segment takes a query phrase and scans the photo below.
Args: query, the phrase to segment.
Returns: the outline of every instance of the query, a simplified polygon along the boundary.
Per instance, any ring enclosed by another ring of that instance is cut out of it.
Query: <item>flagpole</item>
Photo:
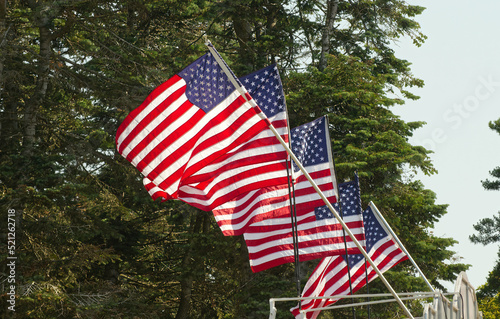
[[[410,261],[417,270],[426,283],[430,290],[434,292],[435,291],[434,289],[428,280],[414,260],[404,246],[398,237],[393,230],[384,217],[373,202],[371,201],[369,204],[372,208],[374,212],[378,215],[379,219],[383,222],[384,225],[383,225],[386,229],[392,236],[399,246],[404,253],[406,254]]]
[[[266,121],[269,129],[270,129],[292,159],[296,164],[315,190],[325,203],[326,205],[334,215],[353,241],[360,251],[369,262],[384,284],[396,300],[405,313],[410,319],[414,319],[414,318],[409,311],[400,298],[378,268],[351,231],[340,217],[338,213],[308,173],[280,135],[258,106],[253,99],[248,99],[246,95],[247,94],[246,90],[239,84],[234,75],[229,69],[211,43],[209,41],[205,43],[224,72],[225,72],[229,79],[238,91],[252,107],[256,109],[258,114],[262,120]]]
[[[365,273],[366,287],[366,291],[369,296],[369,285],[368,272],[368,268],[366,260],[365,261]],[[368,319],[372,318],[371,317],[371,305],[369,304],[367,305],[368,309]],[[370,302],[370,298],[368,295],[367,300],[369,302]]]
[[[295,272],[296,280],[297,296],[300,297],[301,296],[300,273],[300,259],[298,243],[299,242],[298,235],[298,226],[296,209],[295,186],[295,181],[292,162],[291,162],[290,158],[287,158],[287,177],[289,193],[290,210],[291,218],[292,235],[294,251]],[[283,102],[285,110],[285,114],[287,123],[287,128],[289,139],[289,146],[291,149],[291,137],[290,126],[287,108],[285,99]],[[283,88],[281,87],[283,98],[284,100],[284,95]],[[301,309],[301,301],[299,301],[299,309]]]
[[[357,171],[355,171],[355,176],[357,183],[358,188],[360,193],[360,199],[359,204],[360,206],[361,216],[363,216],[362,202],[361,199],[361,190],[360,186],[359,177],[357,173]],[[366,258],[365,261],[365,278],[366,284],[367,294],[369,294],[369,285],[368,272],[368,268]],[[371,305],[369,304],[367,305],[368,313],[368,319],[372,318],[371,317]],[[370,302],[370,297],[367,297],[367,301]],[[365,238],[365,245],[366,243],[366,236]]]
[[[295,193],[293,175],[293,169],[288,164],[288,163],[292,163],[287,159],[287,175],[288,184],[289,192],[290,212],[292,232],[292,236],[294,251],[295,273],[296,278],[297,294],[299,298],[301,296],[300,277],[300,272],[298,240],[298,229],[296,209],[295,200]],[[299,309],[301,309],[301,303],[299,300]],[[292,181],[289,181],[291,177]]]

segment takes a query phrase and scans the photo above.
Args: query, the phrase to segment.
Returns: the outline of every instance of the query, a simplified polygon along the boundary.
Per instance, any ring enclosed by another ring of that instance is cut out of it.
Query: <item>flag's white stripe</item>
[[[234,216],[222,217],[226,215],[216,215],[216,218],[220,218],[217,220],[236,219],[248,213],[253,205],[265,200],[275,198],[280,198],[287,195],[289,192],[288,188],[282,188],[280,189],[274,189],[258,195],[254,200],[245,205],[245,208],[229,215]],[[260,190],[253,191],[243,198],[223,204],[216,208],[215,211],[219,211],[223,209],[233,209],[238,208],[251,198],[254,194]],[[276,204],[270,204],[261,207],[272,206],[272,208],[276,208]]]
[[[316,280],[310,280],[304,289],[304,291],[315,283],[317,288],[312,294],[307,294],[307,296],[314,296],[345,295],[350,294],[350,287],[342,291],[338,291],[342,285],[346,284],[348,280],[348,276],[346,275],[326,289],[325,293],[321,294],[320,290],[329,284],[336,272],[331,271],[318,282],[317,278],[323,275],[323,272],[314,278]],[[392,259],[381,267],[380,266],[384,263],[391,253],[399,249],[395,244],[388,246],[377,258],[372,260],[382,273],[391,268],[405,257],[405,255],[402,251],[397,255],[391,258]],[[366,281],[366,272],[370,275],[373,271],[371,264],[366,271],[362,271],[359,275],[354,276],[365,263],[365,258],[360,261],[351,268],[352,286],[354,288],[358,286],[364,286]],[[393,240],[389,237],[385,237],[376,243],[368,253],[371,257],[385,243],[389,240]],[[316,301],[315,308],[319,308],[330,302],[335,300],[332,299],[326,300]],[[315,301],[306,301],[302,303],[302,309],[309,309]],[[316,311],[311,314],[313,319],[319,315],[320,311]],[[369,281],[371,281],[379,276],[375,273]],[[323,263],[330,259],[335,257],[324,258]],[[337,256],[334,258],[341,258],[343,257]],[[344,267],[348,267],[347,266],[344,262]]]
[[[317,164],[305,167],[306,171],[310,174],[328,169],[329,171],[330,169],[330,164],[328,163],[319,163],[321,164]],[[300,171],[296,171],[295,173],[294,171],[294,177],[302,176],[304,174]]]
[[[279,198],[277,197],[287,196],[289,192],[288,188],[281,188],[283,189],[269,191],[261,194],[251,202],[245,205],[244,209],[238,212],[233,213],[236,214],[243,214],[247,212],[254,205],[261,201],[272,198]],[[241,208],[258,190],[250,192],[245,196],[236,200],[226,203],[216,208],[216,210],[223,209],[232,209]],[[296,203],[299,204],[306,203],[312,200],[320,199],[321,197],[316,193],[311,194],[296,196]],[[312,188],[309,182],[310,181],[306,181],[295,184],[295,190],[297,191],[305,189]],[[315,181],[320,188],[325,184],[331,184],[331,177],[327,177],[319,178],[315,180]],[[322,192],[328,197],[334,194],[334,190],[326,190]],[[276,209],[277,204],[273,204],[271,209]],[[289,203],[288,198],[284,202],[287,206]]]
[[[285,112],[281,112],[274,115],[276,116],[270,117],[268,118],[270,122],[274,125],[277,121],[282,121],[287,119],[286,113]],[[261,132],[257,136],[253,137],[251,141],[248,142],[252,142],[262,138],[271,137],[275,137],[274,132],[273,134],[271,130],[265,130]],[[286,126],[282,127],[275,127],[275,128],[282,137],[288,136],[288,128],[289,127]],[[240,145],[235,149],[228,153],[229,155],[234,154],[238,155],[237,154],[241,148],[242,148],[248,143],[243,143],[245,144]],[[281,145],[277,139],[276,138],[276,143],[280,145]]]
[[[244,151],[236,152],[230,152],[235,154],[228,157],[228,158],[221,162],[216,163],[208,165],[204,167],[192,176],[194,177],[199,175],[213,172],[227,164],[252,157],[256,155],[262,155],[273,154],[281,151],[285,151],[282,145],[277,142],[275,144],[267,145],[249,149]],[[252,140],[251,143],[256,142],[258,140]],[[246,143],[242,145],[245,145],[250,143]]]
[[[345,246],[343,242],[336,243],[317,245],[307,247],[299,248],[299,255],[338,250],[344,250]],[[285,256],[289,256],[290,252],[293,256],[294,249],[291,248],[286,250],[281,250],[271,253],[270,253],[258,258],[251,258],[250,260],[252,265],[258,265],[270,261],[277,259],[283,258]],[[326,234],[321,233],[321,235],[316,238],[311,240],[306,240],[310,238],[303,236],[299,236],[299,241],[302,242],[315,241],[321,239],[329,238],[333,238],[336,236],[329,236]],[[283,245],[293,245],[293,238],[290,238],[285,239],[281,240],[276,244]],[[257,249],[249,249],[249,253],[255,253],[267,248],[277,247],[276,245],[272,246],[265,245],[267,246]],[[347,248],[355,248],[356,246],[353,242],[347,242]],[[342,236],[341,233],[337,238]]]
[[[152,101],[139,113],[136,116],[122,132],[118,138],[117,142],[118,148],[125,138],[131,134],[134,129],[149,113],[166,99],[172,94],[182,87],[186,85],[185,81],[180,77],[179,80],[175,83],[169,87],[163,92],[160,94]]]
[[[266,204],[261,204],[259,207],[259,211],[263,211],[260,213],[266,213],[285,207],[289,206],[288,188],[284,188],[279,190],[280,195],[272,196],[272,194],[266,193],[259,196],[250,204],[245,206],[243,210],[230,214],[216,215],[216,219],[221,221],[224,220],[229,220],[236,219],[246,214],[256,205],[266,199],[273,198],[282,198],[282,201]],[[301,196],[296,196],[296,204],[306,203],[312,200],[311,195],[305,195]],[[325,196],[329,196],[329,192],[324,192]],[[319,196],[313,198],[316,199],[320,199]],[[330,192],[331,196],[334,192]],[[272,192],[278,192],[277,190]],[[264,223],[259,225],[265,225]]]
[[[262,233],[262,231],[252,232],[252,229],[254,229],[254,226],[261,226],[270,228],[276,225],[290,225],[290,218],[283,217],[281,218],[275,218],[263,220],[252,224],[246,233],[245,238],[252,239],[259,239],[259,233]],[[299,230],[303,230],[310,229],[313,223],[308,223],[300,224],[302,220],[310,217],[313,213],[313,212],[306,214],[297,216],[297,221]],[[344,221],[347,224],[355,223],[361,221],[357,215],[351,215],[349,216],[345,216]],[[320,225],[337,224],[336,218],[327,219],[321,220],[315,222],[316,225]],[[358,228],[364,228],[362,227],[355,227]]]
[[[266,226],[270,228],[276,227],[272,225],[286,225],[291,227],[291,220],[289,215],[288,217],[267,219],[259,222],[253,223],[247,230],[244,235],[245,240],[257,240],[261,239],[265,237],[278,235],[283,234],[287,234],[291,232],[291,228],[277,229],[279,230],[264,231],[264,233],[260,227],[260,231],[252,232],[255,226]],[[305,219],[310,217],[312,213],[305,216],[297,216],[298,230],[303,231],[321,226],[332,225],[339,224],[335,218],[327,219],[306,223],[301,223],[301,219]],[[359,218],[354,215],[352,216],[346,216],[343,221],[348,224],[359,222]],[[364,233],[362,230],[362,225],[359,227],[351,228],[354,234]],[[273,222],[273,224],[267,223],[271,221]],[[342,228],[337,231],[342,232]]]
[[[251,224],[245,233],[245,238],[254,239],[261,239],[264,237],[258,234],[262,234],[261,227],[270,227],[279,225],[288,224],[289,225],[291,221],[290,216],[286,216],[284,217],[280,217],[270,218],[257,222]],[[297,216],[297,223],[301,223],[305,219],[310,218],[310,214],[309,213],[305,214],[301,214]],[[288,203],[288,197],[287,200]]]
[[[312,245],[308,247],[299,248],[299,255],[311,253],[311,251],[318,252],[334,251],[339,249],[343,250],[345,247],[344,241],[335,243],[316,245]],[[268,243],[256,247],[248,246],[249,254],[256,254],[266,249],[289,244],[289,245],[293,244],[293,240],[293,237],[284,238],[272,242],[272,244]],[[310,236],[298,236],[300,244],[301,243],[313,242],[321,239],[336,238],[343,239],[343,233],[338,231],[336,232],[328,232],[316,233],[312,239]],[[281,250],[264,255],[258,258],[250,258],[251,264],[260,264],[259,260],[263,260],[263,262],[281,258],[282,254],[286,250]],[[356,248],[356,245],[350,241],[347,244],[347,248]],[[294,248],[288,249],[293,252]]]
[[[326,284],[332,280],[334,276],[348,268],[347,267],[347,264],[342,256],[331,256],[323,259],[323,271],[319,273],[319,277],[316,277],[314,281],[308,281],[304,289],[305,292],[314,285],[314,290],[310,293],[308,293],[308,296],[326,296],[330,295],[344,285],[348,280],[348,276],[343,276],[331,286],[327,288],[324,294],[321,293]],[[326,271],[329,264],[335,261],[335,259],[340,259],[341,261],[339,264],[325,274],[324,275],[324,271]],[[308,300],[302,302],[303,308],[307,308],[309,303],[314,303],[314,300]]]
[[[281,259],[289,257],[294,256],[294,249],[282,250],[272,253],[266,255],[259,258],[250,259],[250,264],[252,267],[256,267],[266,263],[274,261],[277,262]],[[337,244],[323,245],[316,245],[308,247],[303,248],[299,248],[299,254],[301,257],[305,257],[308,255],[326,252],[336,251],[345,249],[344,243],[335,243]],[[356,247],[354,243],[348,243],[347,248],[354,248]],[[292,244],[292,242],[288,242],[284,244]]]

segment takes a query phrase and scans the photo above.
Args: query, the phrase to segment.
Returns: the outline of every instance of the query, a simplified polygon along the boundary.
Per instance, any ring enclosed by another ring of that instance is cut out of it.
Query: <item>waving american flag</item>
[[[144,184],[153,198],[172,199],[179,199],[203,210],[210,210],[244,193],[270,185],[280,185],[287,182],[286,165],[287,154],[268,127],[269,122],[260,117],[261,110],[257,107],[252,107],[248,101],[252,96],[240,94],[216,60],[215,52],[204,55],[154,90],[141,105],[127,116],[117,131],[116,142],[118,151],[144,175]],[[263,150],[258,156],[254,156],[255,150]]]
[[[378,276],[370,264],[368,264],[362,254],[352,254],[347,256],[333,256],[322,259],[310,277],[303,290],[302,297],[317,297],[339,295],[346,295],[350,294],[349,276],[350,271],[353,294]],[[374,213],[373,202],[363,213],[363,218],[365,230],[366,244],[366,251],[377,267],[382,273],[408,258],[400,248],[383,224]],[[325,307],[334,303],[339,299],[319,299],[302,301],[300,309],[305,310]],[[319,310],[306,312],[306,319],[316,319],[320,312]],[[297,319],[301,318],[299,308],[295,307],[291,311]]]

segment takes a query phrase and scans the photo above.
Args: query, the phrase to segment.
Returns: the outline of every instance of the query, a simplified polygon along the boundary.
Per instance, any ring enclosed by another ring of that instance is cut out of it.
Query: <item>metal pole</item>
[[[296,278],[297,294],[299,298],[301,296],[300,277],[300,264],[298,242],[298,230],[296,209],[295,200],[295,194],[293,174],[293,170],[288,163],[292,163],[287,159],[287,166],[288,184],[289,192],[290,212],[292,232],[292,236],[294,251],[295,274]],[[299,308],[301,308],[301,303],[299,300]],[[292,179],[292,181],[289,180]]]
[[[298,243],[298,228],[296,208],[295,187],[295,181],[293,169],[291,162],[288,157],[287,162],[287,169],[289,192],[292,233],[293,238],[295,269],[296,278],[297,294],[299,298],[301,296],[300,275],[300,257]],[[291,149],[291,141],[290,126],[286,104],[286,101],[284,101],[285,110],[289,140],[289,146]],[[301,308],[301,301],[298,301],[299,309]],[[282,90],[283,96],[284,98],[284,93]],[[280,89],[283,90],[283,88]]]
[[[351,231],[340,217],[338,213],[331,204],[308,173],[280,135],[264,114],[260,109],[253,99],[248,100],[246,96],[247,91],[237,83],[236,78],[219,55],[213,46],[209,43],[208,47],[221,68],[222,68],[235,87],[251,106],[258,110],[258,114],[262,119],[268,123],[268,127],[272,132],[302,172],[319,195],[347,233],[378,275],[384,284],[394,297],[407,316],[412,319],[414,318],[397,294],[378,268]]]
[[[350,290],[350,294],[353,295],[352,281],[351,274],[351,268],[349,264],[349,257],[347,245],[346,240],[346,233],[344,229],[343,230],[343,236],[345,249],[346,259],[347,268],[349,285]],[[342,219],[344,218],[343,214],[340,196],[339,197],[339,201],[338,199],[340,214]],[[354,306],[352,308],[352,315],[354,319],[356,319],[356,314]],[[351,303],[354,303],[354,300],[351,300]],[[340,189],[339,192],[340,194]]]
[[[368,268],[367,262],[366,259],[364,263],[365,267],[365,278],[367,294],[369,294],[369,287]],[[356,180],[360,195],[360,199],[359,206],[360,204],[361,215],[363,215],[362,203],[361,200],[361,192],[358,174],[357,175],[357,171],[355,171],[355,180]],[[367,309],[368,319],[371,319],[371,305],[368,303],[367,305]],[[369,302],[370,302],[370,297],[367,297],[367,302]],[[366,242],[366,237],[365,239],[365,244]]]

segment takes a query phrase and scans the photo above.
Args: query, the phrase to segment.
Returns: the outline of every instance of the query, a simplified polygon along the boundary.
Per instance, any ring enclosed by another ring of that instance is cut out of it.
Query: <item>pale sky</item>
[[[396,107],[393,111],[407,121],[424,121],[428,124],[416,131],[410,143],[421,145],[434,151],[431,157],[438,173],[430,177],[419,175],[425,186],[437,193],[437,204],[449,204],[448,213],[436,225],[434,235],[441,237],[451,237],[460,242],[452,248],[462,258],[461,262],[473,265],[467,272],[468,278],[476,288],[484,284],[497,259],[498,243],[485,246],[470,243],[469,236],[474,233],[473,225],[483,218],[491,217],[500,211],[500,191],[485,191],[480,181],[489,178],[489,171],[500,165],[500,135],[488,128],[488,122],[500,118],[500,38],[498,34],[500,27],[500,2],[492,0],[469,1],[465,0],[415,1],[409,2],[428,8],[417,19],[428,38],[421,47],[412,46],[407,39],[394,46],[398,57],[412,62],[413,73],[425,81],[425,88],[410,90],[421,97],[418,101],[407,102],[404,106]],[[453,290],[453,285],[445,284],[448,289]]]

